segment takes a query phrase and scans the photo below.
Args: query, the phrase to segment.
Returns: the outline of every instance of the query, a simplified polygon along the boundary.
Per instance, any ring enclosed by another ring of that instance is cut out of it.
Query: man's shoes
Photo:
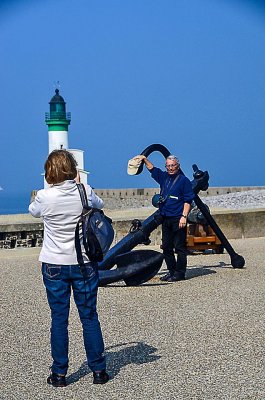
[[[109,377],[108,373],[104,370],[97,372],[93,372],[93,384],[104,384],[108,382],[109,381]]]
[[[55,387],[65,387],[66,385],[66,380],[64,375],[59,375],[52,372],[51,372],[50,376],[47,379],[47,383]]]
[[[167,274],[161,277],[160,280],[162,281],[171,282],[175,282],[185,280],[185,275],[177,273],[172,273],[174,274],[168,273]]]
[[[171,277],[171,273],[168,272],[168,273],[164,275],[161,277],[160,278],[161,281],[166,281]]]
[[[185,276],[184,275],[174,274],[170,276],[167,280],[167,282],[175,282],[185,280]]]

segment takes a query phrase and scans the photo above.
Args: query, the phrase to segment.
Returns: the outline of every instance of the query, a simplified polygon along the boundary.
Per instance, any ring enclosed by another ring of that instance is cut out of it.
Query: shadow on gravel
[[[221,262],[221,261],[215,265],[206,266],[208,265],[203,265],[196,267],[188,267],[187,269],[186,276],[186,280],[206,275],[214,274],[218,273],[210,268],[224,268],[233,269],[233,268],[230,263]],[[175,283],[169,282],[160,282],[160,276],[163,276],[165,273],[165,271],[159,271],[157,275],[151,280],[140,285],[137,287],[141,287],[141,288],[154,286],[154,287],[158,286],[162,286],[174,284]],[[121,280],[121,281],[110,284],[101,287],[110,288],[125,288],[127,287],[125,283]],[[155,283],[153,282],[156,281]]]
[[[113,379],[120,371],[124,367],[129,364],[136,364],[138,365],[153,362],[162,357],[153,353],[157,352],[157,348],[156,348],[147,344],[143,342],[131,342],[127,343],[123,343],[108,347],[106,350],[107,364],[107,370],[110,375],[110,379]],[[67,381],[67,385],[73,384],[78,381],[83,377],[91,372],[87,365],[87,362],[84,362],[77,371],[68,376]],[[118,349],[114,351],[113,349]]]
[[[109,284],[101,287],[108,288],[123,288],[132,287],[145,288],[153,286],[155,287],[160,286],[162,286],[168,283],[166,282],[161,282],[159,281],[155,283],[150,283],[156,279],[157,278],[152,278],[152,280],[143,283],[143,284],[132,286],[128,286],[124,283],[117,283]],[[120,282],[122,282],[121,280]]]
[[[186,274],[186,280],[187,280],[198,277],[206,275],[215,274],[216,274],[216,271],[208,269],[210,267],[207,267],[207,270],[205,267],[201,267],[199,268],[188,268]]]
[[[233,269],[232,265],[230,263],[220,262],[217,265],[203,266],[203,268],[226,268],[231,269],[231,268]]]
[[[196,268],[190,267],[192,268],[187,268],[186,276],[186,280],[194,278],[205,275],[213,274],[218,273],[210,268],[224,268],[233,269],[233,267],[231,265],[224,262],[219,262],[219,263],[215,265],[195,267]]]

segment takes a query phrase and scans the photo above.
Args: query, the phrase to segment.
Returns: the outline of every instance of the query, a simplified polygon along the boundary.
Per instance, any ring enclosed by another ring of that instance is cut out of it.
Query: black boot
[[[164,275],[161,277],[160,278],[161,281],[167,281],[169,277],[170,278],[171,277],[171,273],[169,271],[168,273]]]
[[[48,378],[47,379],[47,383],[55,387],[65,387],[66,385],[66,380],[64,375],[59,375],[52,372]]]
[[[108,382],[109,378],[109,377],[108,373],[105,370],[101,370],[103,371],[93,372],[93,384],[104,384]]]

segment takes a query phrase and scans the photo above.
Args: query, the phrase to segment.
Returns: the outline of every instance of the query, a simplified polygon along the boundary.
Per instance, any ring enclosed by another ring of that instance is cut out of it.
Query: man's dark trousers
[[[162,226],[162,246],[166,264],[170,274],[183,278],[185,277],[187,262],[186,235],[186,228],[179,228],[179,218],[175,217],[165,217],[164,215]],[[174,250],[177,255],[177,262],[175,257]]]

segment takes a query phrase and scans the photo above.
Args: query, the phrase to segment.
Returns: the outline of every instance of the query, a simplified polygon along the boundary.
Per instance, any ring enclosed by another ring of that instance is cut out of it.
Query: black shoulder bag
[[[102,210],[88,206],[86,191],[83,184],[77,184],[83,207],[82,212],[76,226],[75,233],[75,245],[77,257],[79,265],[84,265],[81,245],[83,244],[86,253],[90,261],[95,262],[102,261],[104,256],[109,249],[113,241],[114,235],[114,230],[112,226],[112,220],[104,214]],[[82,232],[81,239],[80,236],[80,232]]]

